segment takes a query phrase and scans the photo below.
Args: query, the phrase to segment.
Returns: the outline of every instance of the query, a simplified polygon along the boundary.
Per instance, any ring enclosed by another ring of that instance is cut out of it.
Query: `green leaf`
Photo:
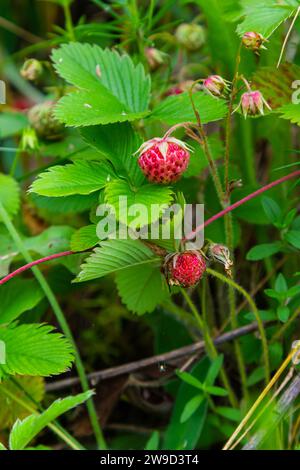
[[[99,124],[103,125],[118,122],[134,121],[145,117],[150,113],[146,111],[142,112],[131,112],[115,98],[113,96],[106,93],[101,94],[96,88],[96,90],[77,92],[72,93],[61,98],[55,107],[54,114],[57,119],[68,126],[78,127],[83,126],[90,126]]]
[[[191,103],[190,98],[188,93],[181,93],[183,94],[168,97],[157,106],[152,112],[149,119],[162,121],[170,125],[174,125],[183,122],[192,122],[196,123],[196,118]],[[195,106],[200,115],[201,121],[203,124],[221,119],[227,114],[227,106],[225,100],[214,98],[202,92],[197,92],[193,94]]]
[[[221,353],[216,359],[215,358],[209,368],[205,381],[204,385],[207,386],[212,386],[214,383],[220,371],[223,364],[224,357]]]
[[[120,56],[116,51],[104,50],[97,46],[88,44],[71,43],[54,50],[52,57],[57,72],[69,82],[80,88],[80,90],[62,98],[57,105],[55,114],[58,119],[70,126],[84,126],[136,120],[146,116],[150,94],[150,77],[146,76],[142,64],[135,66],[130,57],[126,55]]]
[[[41,289],[35,280],[14,279],[0,288],[0,303],[1,307],[0,320],[0,325],[11,322],[23,313],[35,307],[40,302],[44,295]]]
[[[273,289],[265,289],[264,292],[268,297],[275,299],[281,302],[282,301],[286,299],[286,295],[285,293],[281,293],[277,292]]]
[[[14,216],[18,212],[20,204],[20,191],[19,187],[17,183],[11,176],[0,173],[0,202],[10,216]],[[0,221],[1,223],[1,216]]]
[[[247,254],[246,259],[250,261],[255,261],[267,258],[281,251],[282,246],[280,242],[275,242],[273,243],[272,243],[257,245],[255,247],[251,248]]]
[[[99,243],[99,240],[96,231],[96,225],[89,225],[84,227],[83,227],[76,231],[72,236],[70,246],[72,251],[83,251],[93,247]]]
[[[265,213],[269,221],[274,225],[278,227],[280,225],[282,217],[282,211],[277,202],[272,199],[268,197],[263,197],[262,200],[262,205]]]
[[[300,104],[295,104],[289,103],[279,108],[278,111],[281,115],[280,117],[284,119],[288,120],[292,123],[297,125],[300,126]]]
[[[264,379],[265,375],[265,368],[260,366],[253,370],[247,378],[247,382],[246,380],[247,386],[249,386],[250,387],[260,382]]]
[[[149,439],[146,444],[145,449],[146,450],[150,451],[151,450],[158,450],[159,448],[159,440],[160,438],[159,433],[158,431],[154,431],[151,435]]]
[[[285,278],[282,273],[279,273],[275,281],[275,288],[276,292],[281,293],[286,293],[288,289],[287,283]]]
[[[41,255],[46,257],[46,256],[70,249],[70,239],[74,232],[74,228],[67,226],[57,226],[53,225],[38,235],[33,237],[27,238],[23,240],[25,248],[30,251]]]
[[[173,450],[191,450],[195,448],[199,440],[207,416],[208,406],[206,398],[191,417],[184,423],[179,422],[186,403],[196,395],[200,395],[198,391],[195,387],[190,385],[183,381],[180,385],[179,389],[176,394],[176,399],[169,425],[168,426],[164,435],[164,449]],[[191,371],[193,377],[195,377],[200,383],[204,382],[209,365],[207,358],[203,358]]]
[[[88,195],[75,195],[60,197],[62,198],[41,196],[34,193],[31,193],[30,197],[33,202],[38,208],[45,209],[51,213],[57,213],[61,214],[70,213],[80,213],[85,211],[89,209],[97,203],[98,197],[98,193],[92,193]]]
[[[223,417],[235,422],[240,422],[242,418],[242,415],[240,410],[228,407],[216,407],[216,412]]]
[[[59,165],[52,167],[47,171],[39,175],[38,179],[34,181],[29,191],[45,196],[50,196],[54,197],[63,196],[67,196],[75,194],[86,195],[94,192],[104,187],[108,179],[112,172],[108,165],[102,162],[82,161],[76,161],[74,164],[68,164],[63,166]]]
[[[295,6],[284,4],[280,5],[273,1],[261,2],[261,5],[255,2],[245,7],[244,13],[245,15],[243,22],[238,25],[237,30],[238,34],[241,36],[246,32],[251,31],[255,31],[261,34],[266,38],[267,38],[279,27],[281,23],[288,19],[295,11]]]
[[[224,397],[222,396],[227,396],[228,394],[227,390],[226,390],[223,388],[215,386],[206,386],[205,384],[205,391],[210,394],[215,396],[219,396]]]
[[[196,411],[204,400],[205,399],[204,395],[197,395],[187,402],[183,410],[180,420],[181,423],[185,423]]]
[[[292,230],[288,232],[287,232],[284,237],[286,241],[296,248],[299,249],[300,249],[300,231]]]
[[[116,278],[116,282],[119,294],[122,300],[131,311],[140,315],[147,313],[151,313],[162,301],[167,295],[166,283],[163,278],[158,267],[154,266],[145,265],[126,269],[117,273]]]
[[[202,391],[203,391],[204,387],[204,384],[202,383],[196,378],[192,375],[190,373],[178,370],[176,373],[180,379],[184,381],[186,383]]]
[[[48,376],[62,373],[69,369],[73,360],[73,351],[69,342],[60,333],[53,333],[53,326],[33,324],[24,324],[19,326],[11,325],[6,328],[0,328],[0,341],[5,342],[6,356],[6,363],[0,366],[0,377],[7,374],[12,375],[18,374],[19,375]]]
[[[286,292],[288,298],[291,298],[299,294],[300,292],[300,285],[296,285],[294,286],[289,289],[288,288],[287,294]]]
[[[75,43],[62,45],[59,49],[54,49],[52,55],[54,66],[58,73],[66,80],[76,86],[85,90],[98,90],[100,95],[102,89],[110,92],[121,103],[131,111],[137,113],[147,110],[150,96],[150,77],[146,75],[143,66],[139,63],[136,67],[131,58],[126,54],[121,56],[117,51],[112,51],[108,49],[103,50],[99,46],[87,44]]]
[[[297,215],[297,208],[292,208],[287,214],[284,219],[283,226],[284,228],[288,227],[292,224],[294,220],[296,215]]]
[[[29,415],[30,413],[24,406],[9,398],[3,390],[2,386],[24,402],[35,410],[44,397],[45,389],[44,379],[40,377],[20,376],[22,377],[14,377],[14,382],[10,379],[2,381],[0,385],[0,429],[2,430],[8,427],[11,427],[18,418],[22,419]]]
[[[63,399],[59,399],[52,403],[48,409],[39,414],[33,414],[21,421],[17,420],[12,429],[9,439],[9,446],[11,450],[23,450],[32,440],[38,434],[53,421],[63,414],[75,407],[83,403],[93,395],[93,391],[87,391],[87,392],[79,394],[75,396],[70,396]]]
[[[160,218],[171,202],[173,198],[173,192],[169,187],[161,185],[146,184],[137,188],[132,188],[126,180],[115,180],[106,185],[105,192],[105,198],[106,202],[115,208],[117,220],[126,225],[132,224],[139,228],[154,222]],[[154,210],[154,205],[162,206],[162,211]],[[135,205],[141,205],[141,207],[136,207],[136,213],[131,212],[135,209],[131,206]]]
[[[160,258],[154,256],[153,252],[139,240],[132,240],[110,240],[101,242],[101,246],[95,249],[93,253],[87,258],[81,267],[81,271],[78,275],[75,281],[80,282],[99,278],[109,274],[123,270],[131,266],[132,267],[143,266],[160,261]]]
[[[117,173],[125,176],[135,185],[139,186],[145,179],[145,178],[137,163],[137,157],[133,154],[137,151],[141,144],[141,140],[138,134],[134,132],[132,126],[128,123],[118,123],[104,126],[94,126],[82,128],[80,132],[84,140],[106,158],[111,161]]]
[[[289,319],[290,313],[290,308],[289,310],[288,306],[279,306],[276,311],[278,318],[281,322],[285,323]]]
[[[7,450],[7,449],[0,441],[0,451]]]

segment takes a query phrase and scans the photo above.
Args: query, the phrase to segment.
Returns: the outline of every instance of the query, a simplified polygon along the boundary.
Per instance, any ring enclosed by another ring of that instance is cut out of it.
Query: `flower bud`
[[[209,257],[214,261],[218,262],[224,265],[225,270],[227,274],[231,277],[231,268],[233,264],[233,262],[230,257],[230,253],[229,248],[221,244],[211,243],[209,246],[208,253]]]
[[[177,27],[175,35],[177,40],[180,45],[190,51],[195,51],[201,48],[205,41],[205,33],[203,27],[197,24],[193,24],[184,23]]]
[[[267,41],[260,33],[252,32],[246,32],[243,36],[242,41],[243,45],[248,49],[252,50],[256,53],[261,49],[266,49],[263,43]]]
[[[39,149],[39,142],[36,133],[34,129],[29,127],[29,128],[24,129],[23,133],[22,134],[20,145],[21,150],[26,151],[35,151]]]
[[[28,117],[30,125],[34,128],[38,136],[43,139],[50,140],[58,140],[62,137],[64,129],[64,125],[59,122],[54,116],[53,111],[55,103],[51,101],[46,101],[31,108],[28,113]]]
[[[153,47],[148,47],[150,48],[146,48],[145,53],[146,58],[150,68],[150,70],[154,71],[158,69],[160,66],[164,64],[167,54],[164,53],[157,49]]]
[[[245,92],[242,96],[239,104],[237,108],[241,107],[245,119],[248,115],[253,116],[260,115],[258,114],[264,115],[264,106],[270,110],[272,109],[264,98],[261,92],[257,90],[253,91],[249,91]]]
[[[43,67],[40,61],[37,60],[33,58],[32,58],[25,61],[20,71],[21,76],[25,79],[29,81],[34,81],[38,80],[41,76],[43,72]]]
[[[227,83],[221,76],[217,75],[212,75],[208,77],[203,81],[203,88],[210,94],[216,97],[221,97],[228,89],[228,85]]]

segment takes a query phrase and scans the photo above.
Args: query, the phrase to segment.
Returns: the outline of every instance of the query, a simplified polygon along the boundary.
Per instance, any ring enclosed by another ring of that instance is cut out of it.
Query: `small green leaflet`
[[[199,407],[206,397],[202,394],[203,395],[197,395],[192,398],[186,404],[181,415],[180,420],[181,423],[185,423],[195,412]]]
[[[59,399],[52,403],[48,409],[39,414],[33,414],[21,421],[17,419],[12,429],[9,438],[9,446],[11,450],[22,450],[30,443],[35,436],[54,420],[64,413],[88,400],[93,395],[94,391],[88,391],[75,396],[70,396],[63,399]]]
[[[159,444],[160,436],[158,431],[154,431],[151,435],[145,446],[145,450],[158,450],[159,448]]]
[[[145,265],[159,262],[160,258],[156,257],[152,251],[144,244],[138,240],[132,240],[110,240],[101,242],[101,246],[95,249],[93,253],[87,258],[82,266],[80,272],[75,280],[77,282],[86,281],[99,278],[112,273],[124,270],[129,267]]]
[[[59,333],[53,333],[54,328],[52,326],[35,324],[24,324],[20,325],[11,325],[5,328],[0,328],[0,341],[4,341],[6,348],[6,363],[0,365],[0,377],[7,375],[21,375],[44,376],[49,376],[62,373],[69,369],[73,361],[73,350],[69,342]]]
[[[300,249],[300,231],[294,230],[290,230],[292,231],[287,232],[284,237],[286,241],[296,248],[299,249]]]
[[[281,115],[280,117],[300,126],[300,104],[291,104],[291,103],[283,106],[278,109],[278,111]]]
[[[89,225],[84,227],[83,227],[78,230],[73,234],[70,245],[72,251],[78,252],[86,250],[93,247],[99,243],[99,240],[96,233],[96,225]]]
[[[87,195],[96,191],[104,187],[112,174],[112,169],[104,162],[81,161],[79,160],[74,163],[65,165],[59,165],[52,167],[47,171],[39,175],[38,179],[34,181],[30,189],[30,191],[43,196],[57,197],[62,196],[68,196],[76,194],[83,195]]]
[[[279,252],[280,252],[283,247],[282,243],[280,242],[275,242],[273,243],[263,244],[257,245],[250,249],[248,253],[247,254],[246,259],[250,261],[256,261],[267,258]]]

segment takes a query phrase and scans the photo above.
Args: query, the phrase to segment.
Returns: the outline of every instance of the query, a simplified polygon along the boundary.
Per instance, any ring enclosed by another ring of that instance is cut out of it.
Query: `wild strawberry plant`
[[[1,147],[0,202],[0,422],[2,447],[17,450],[40,444],[50,448],[48,434],[36,437],[47,426],[69,447],[83,449],[78,438],[88,436],[86,448],[184,449],[247,446],[299,449],[300,430],[296,402],[300,389],[298,384],[299,254],[300,244],[298,128],[300,121],[299,93],[299,0],[251,2],[245,0],[122,2],[92,1],[92,10],[79,20],[76,0],[55,0],[54,14],[64,11],[66,24],[54,27],[50,38],[19,50],[15,65],[3,65],[8,99],[0,116]],[[45,391],[62,392],[75,383],[81,385],[82,393],[56,399],[46,410],[42,405]],[[61,414],[86,401],[88,414],[75,415],[67,430],[55,421]],[[192,205],[190,230],[181,232],[186,205]],[[134,411],[134,422],[126,422],[123,409]],[[99,377],[112,380],[111,386],[89,380]],[[152,355],[149,369],[137,360]],[[197,214],[204,206],[204,220],[197,224]],[[134,427],[134,444],[125,428]],[[141,426],[149,435],[146,439],[139,436]],[[54,377],[72,369],[61,381]],[[24,42],[33,37],[22,30]],[[279,415],[283,431],[278,438]],[[286,407],[286,396],[295,398]],[[20,58],[26,59],[17,73]],[[264,429],[271,414],[271,427]],[[195,236],[203,233],[203,243]],[[287,412],[293,419],[285,420]]]

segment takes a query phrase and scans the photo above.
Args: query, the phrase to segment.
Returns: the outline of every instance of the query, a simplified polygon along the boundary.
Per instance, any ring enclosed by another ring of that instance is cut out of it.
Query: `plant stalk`
[[[89,391],[89,386],[82,361],[76,344],[68,324],[55,296],[46,279],[36,266],[31,267],[33,273],[45,294],[54,312],[64,334],[74,348],[75,362],[83,391]],[[29,263],[33,263],[33,260],[26,249],[20,236],[15,228],[2,204],[0,202],[0,215],[2,220],[15,243],[18,249],[22,254],[25,260]],[[104,438],[98,419],[97,414],[93,400],[90,398],[86,403],[91,422],[99,448],[102,449],[106,449],[106,444]]]

